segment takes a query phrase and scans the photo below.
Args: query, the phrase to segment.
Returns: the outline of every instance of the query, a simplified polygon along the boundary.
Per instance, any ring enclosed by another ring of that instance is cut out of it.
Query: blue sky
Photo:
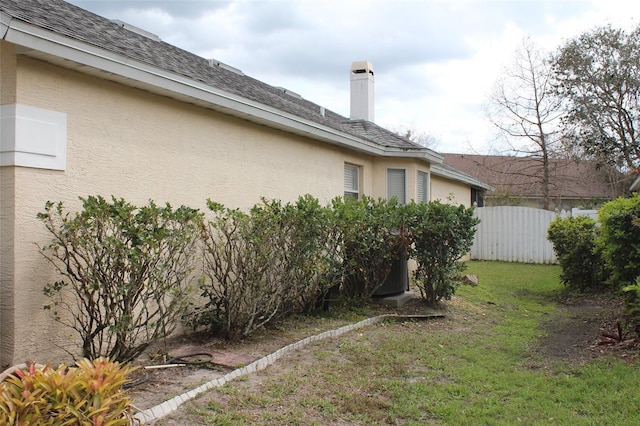
[[[530,1],[508,0],[297,0],[192,1],[186,0],[66,0],[109,19],[118,19],[156,34],[163,40],[206,58],[213,58],[240,69],[246,74],[274,86],[283,87],[345,116],[349,116],[349,71],[352,61],[369,60],[375,69],[375,114],[377,123],[391,129],[410,128],[419,133],[428,134],[438,139],[437,150],[443,152],[472,152],[487,153],[500,148],[495,141],[495,131],[484,116],[482,106],[501,70],[512,62],[515,49],[527,35],[544,51],[554,51],[565,41],[597,26],[609,24],[629,31],[640,23],[640,2],[617,0],[544,0]]]

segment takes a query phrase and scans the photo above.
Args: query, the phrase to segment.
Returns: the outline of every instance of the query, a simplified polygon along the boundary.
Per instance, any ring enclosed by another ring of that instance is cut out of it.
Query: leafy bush
[[[625,314],[636,334],[640,339],[640,276],[638,276],[633,284],[622,287],[622,297],[625,307]],[[640,227],[640,217],[633,217],[632,222],[635,227]]]
[[[555,253],[562,268],[561,279],[568,288],[579,290],[593,289],[602,285],[606,278],[606,273],[603,262],[600,256],[595,250],[595,241],[597,233],[596,221],[586,216],[564,218],[558,217],[549,225],[547,238],[552,242]]]
[[[599,211],[599,221],[601,225],[596,243],[597,249],[611,275],[608,280],[616,289],[633,284],[640,273],[640,228],[633,223],[640,215],[640,194],[629,198],[621,198],[605,203]]]
[[[78,362],[75,367],[61,366],[54,370],[47,366],[38,368],[33,364],[24,368],[17,368],[0,383],[0,423],[7,425],[78,425],[107,426],[128,425],[132,424],[131,401],[122,388],[132,370],[129,366],[118,364],[102,358],[91,361],[85,359]]]
[[[334,217],[330,208],[321,206],[317,199],[309,195],[302,196],[293,204],[289,203],[283,206],[280,202],[274,201],[264,205],[277,215],[284,240],[282,246],[276,248],[277,254],[283,258],[285,275],[284,280],[288,285],[283,313],[306,313],[315,309],[326,296],[330,288],[340,282],[342,278],[341,229],[335,226]]]
[[[344,278],[342,290],[346,296],[356,299],[369,299],[383,283],[391,270],[393,262],[404,249],[405,237],[400,221],[400,214],[402,206],[398,205],[397,200],[374,199],[366,196],[359,200],[337,198],[332,201],[332,206],[335,216],[336,225],[340,230],[343,240],[344,266]]]
[[[640,276],[634,284],[626,286],[622,289],[622,297],[625,307],[625,314],[633,327],[639,332],[640,330]]]
[[[91,196],[83,200],[83,210],[73,215],[64,211],[62,202],[57,203],[47,202],[44,213],[37,214],[53,237],[51,244],[40,248],[41,252],[55,267],[63,279],[44,286],[44,292],[52,301],[45,308],[51,310],[56,320],[73,329],[82,340],[82,357],[92,359],[102,356],[121,362],[132,360],[151,344],[168,335],[173,331],[186,306],[190,274],[194,266],[193,257],[203,217],[198,211],[185,207],[173,210],[169,204],[160,208],[152,202],[147,206],[138,208],[120,199],[112,198],[111,204],[101,197]]]
[[[410,239],[409,256],[417,261],[417,268],[414,272],[414,282],[420,290],[422,298],[430,305],[434,305],[443,299],[450,299],[454,293],[461,273],[465,269],[465,264],[459,261],[471,249],[478,219],[474,217],[472,208],[467,209],[463,205],[455,206],[437,201],[426,203],[411,203],[406,206],[403,219]]]
[[[310,310],[339,276],[339,260],[338,239],[334,228],[330,226],[328,212],[312,197],[306,196],[298,199],[297,203],[283,205],[278,201],[266,202],[253,207],[248,214],[235,209],[230,209],[209,200],[208,205],[214,216],[209,222],[204,233],[204,275],[200,284],[201,294],[206,301],[206,305],[197,310],[191,322],[194,326],[203,325],[228,338],[235,338],[248,335],[258,328],[281,316],[294,312],[304,312]]]

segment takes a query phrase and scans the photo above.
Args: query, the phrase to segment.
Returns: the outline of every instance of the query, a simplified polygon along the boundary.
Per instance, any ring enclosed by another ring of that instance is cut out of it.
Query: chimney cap
[[[351,96],[350,103],[350,119],[364,120],[374,122],[374,73],[372,64],[368,61],[357,61],[352,63],[351,67],[350,78],[351,85],[350,92]]]
[[[370,61],[356,61],[352,63],[351,68],[351,73],[354,74],[365,74],[363,73],[374,75],[374,71],[373,66]]]

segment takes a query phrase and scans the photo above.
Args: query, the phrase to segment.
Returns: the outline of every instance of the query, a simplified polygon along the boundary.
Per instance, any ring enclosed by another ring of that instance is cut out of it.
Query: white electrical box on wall
[[[67,121],[67,114],[19,104],[0,105],[0,166],[17,166],[57,170],[66,170]]]

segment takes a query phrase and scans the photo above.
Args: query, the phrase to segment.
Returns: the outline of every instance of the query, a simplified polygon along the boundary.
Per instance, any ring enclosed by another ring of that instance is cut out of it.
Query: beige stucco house
[[[72,337],[67,331],[57,328],[43,308],[46,301],[41,291],[45,283],[56,279],[53,268],[39,255],[36,244],[46,243],[50,237],[36,217],[47,201],[64,201],[69,210],[80,207],[79,196],[97,195],[121,197],[139,206],[150,200],[205,209],[207,197],[232,207],[247,208],[265,197],[290,201],[307,192],[325,202],[339,195],[384,197],[397,196],[404,201],[443,199],[470,206],[472,191],[488,188],[474,178],[442,165],[442,156],[377,126],[373,121],[373,67],[367,62],[354,63],[351,70],[352,90],[352,117],[346,118],[291,93],[254,79],[225,64],[191,54],[129,25],[108,20],[60,0],[0,0],[0,363],[4,366],[29,359],[58,363],[64,355],[58,344]]]

